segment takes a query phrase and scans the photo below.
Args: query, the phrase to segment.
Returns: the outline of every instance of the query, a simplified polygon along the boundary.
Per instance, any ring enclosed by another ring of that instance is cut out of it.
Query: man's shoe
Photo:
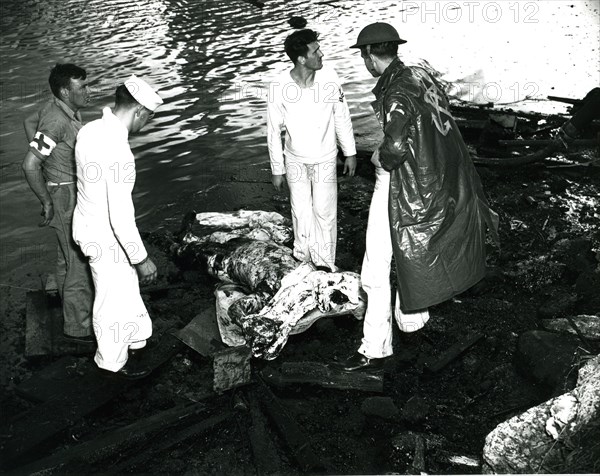
[[[385,358],[369,358],[359,353],[357,353],[345,360],[334,364],[338,369],[346,371],[369,370],[379,370],[383,369],[384,365]]]
[[[102,374],[107,377],[121,378],[125,379],[134,380],[143,378],[147,376],[151,373],[151,369],[147,367],[130,365],[126,364],[125,366],[120,369],[116,372],[114,372],[104,369],[99,369]]]
[[[95,344],[96,340],[94,335],[93,334],[88,336],[72,336],[65,333],[63,333],[63,336],[66,341],[74,343],[90,345]]]

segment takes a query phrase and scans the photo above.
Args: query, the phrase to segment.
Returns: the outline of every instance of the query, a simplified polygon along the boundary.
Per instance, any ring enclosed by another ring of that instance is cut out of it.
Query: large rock
[[[394,419],[400,412],[390,397],[371,397],[364,400],[361,406],[362,413],[368,416],[376,416],[385,419]]]
[[[580,342],[578,338],[570,335],[544,331],[535,330],[523,333],[519,338],[515,355],[515,364],[518,371],[523,375],[536,383],[543,385],[548,391],[553,392],[563,393],[567,385],[574,385],[574,378],[571,384],[567,383],[568,377],[572,369],[577,363],[577,358]]]
[[[562,316],[563,315],[571,313],[575,307],[577,299],[577,294],[552,290],[552,292],[548,294],[548,298],[542,303],[537,312],[537,316],[542,319],[550,319]]]
[[[486,438],[483,453],[484,464],[482,469],[484,473],[556,473],[583,472],[594,473],[598,463],[597,452],[599,443],[589,435],[597,435],[600,427],[600,356],[595,356],[580,369],[576,389],[549,400],[498,425]]]

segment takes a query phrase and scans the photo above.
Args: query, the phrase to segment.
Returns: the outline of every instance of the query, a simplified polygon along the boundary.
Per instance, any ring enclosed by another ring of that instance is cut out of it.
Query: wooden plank
[[[251,381],[251,349],[246,346],[238,346],[220,350],[214,354],[213,365],[214,375],[213,384],[213,388],[215,392],[220,394],[227,390],[247,384]]]
[[[261,411],[257,396],[255,390],[247,392],[252,425],[247,430],[256,470],[257,476],[263,476],[279,474],[283,474],[283,463],[277,450],[277,445],[271,436],[265,415]]]
[[[195,437],[210,429],[235,416],[234,412],[228,411],[221,414],[209,417],[182,430],[174,434],[170,434],[168,438],[160,441],[159,444],[152,447],[152,454],[156,455],[164,452],[193,437]],[[138,468],[143,471],[148,459],[147,447],[144,451],[140,452],[136,455],[108,468],[111,474],[124,474],[126,470]]]
[[[182,329],[173,334],[185,344],[197,352],[206,357],[212,356],[217,352],[224,349],[225,347],[221,340],[217,322],[215,307],[211,306],[204,310],[192,320]]]
[[[258,387],[256,390],[258,398],[272,422],[290,450],[294,460],[303,471],[321,472],[327,469],[324,464],[316,454],[312,448],[309,436],[305,434],[294,418],[288,412],[279,400],[263,382],[259,381]]]
[[[82,344],[66,341],[63,336],[63,323],[62,310],[60,306],[52,305],[53,299],[48,297],[43,290],[26,292],[26,321],[25,344],[25,357],[76,355],[84,355],[91,354],[95,349],[95,344]]]
[[[342,370],[333,368],[324,363],[316,362],[284,362],[281,367],[280,380],[281,384],[305,383],[319,385],[326,388],[331,388],[357,390],[372,392],[383,392],[383,388],[384,374],[383,370],[370,372],[346,372]]]
[[[44,291],[31,291],[26,293],[26,319],[25,342],[25,356],[28,357],[52,354],[53,345],[52,340],[53,333],[52,328],[52,324],[54,316],[49,307],[47,298]]]
[[[551,139],[516,139],[514,140],[499,140],[498,143],[499,145],[511,147],[534,146],[546,146],[551,145],[555,143],[555,141]],[[599,144],[599,141],[596,139],[576,139],[569,143],[569,146],[591,147]]]
[[[119,378],[115,376],[106,376],[95,369],[70,380],[69,385],[58,386],[53,397],[28,411],[17,421],[9,423],[0,428],[0,434],[11,436],[4,443],[0,451],[0,460],[5,464],[12,465],[21,463],[34,449],[76,421],[114,398],[133,385],[136,381]],[[151,353],[144,354],[143,364],[154,369],[171,358],[181,349],[182,345],[177,339],[170,335],[165,335],[157,347],[153,349]]]
[[[221,340],[217,321],[216,308],[212,306],[207,308],[198,315],[183,328],[174,335],[184,343],[197,352],[206,357],[213,357],[213,368],[214,372],[213,389],[218,393],[249,383],[251,379],[251,350],[248,346],[226,347]]]
[[[35,402],[43,402],[48,400],[56,394],[56,389],[68,385],[81,374],[86,372],[93,371],[93,363],[89,362],[82,363],[79,358],[72,356],[66,356],[54,362],[43,369],[35,373],[28,379],[24,381],[15,387],[15,392],[22,397]]]
[[[432,372],[437,372],[457,358],[464,352],[485,336],[478,332],[474,332],[467,335],[449,348],[439,356],[435,357],[431,357],[425,361],[424,365],[426,369]]]
[[[205,410],[205,406],[202,402],[178,406],[147,417],[134,423],[102,435],[92,440],[61,451],[17,469],[18,473],[27,474],[43,471],[56,470],[70,463],[83,462],[92,462],[100,460],[118,451],[123,452],[124,448],[133,446],[141,441],[148,439],[151,434],[177,424],[184,420],[188,419]]]

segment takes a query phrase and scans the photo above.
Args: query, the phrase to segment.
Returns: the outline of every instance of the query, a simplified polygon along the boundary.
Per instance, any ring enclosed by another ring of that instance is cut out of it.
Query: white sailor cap
[[[124,83],[127,89],[138,103],[150,110],[154,111],[164,102],[161,98],[150,85],[140,78],[138,78],[133,74]]]

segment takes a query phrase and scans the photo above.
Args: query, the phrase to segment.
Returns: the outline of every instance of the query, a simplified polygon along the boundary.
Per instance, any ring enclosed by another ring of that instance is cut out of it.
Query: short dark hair
[[[71,79],[86,79],[87,75],[86,71],[84,69],[73,64],[65,64],[57,63],[51,70],[49,78],[49,84],[52,92],[55,97],[60,98],[60,89],[65,88],[70,89],[71,83]]]
[[[284,43],[284,48],[286,53],[295,65],[299,56],[306,56],[309,50],[308,45],[318,40],[318,33],[310,29],[304,29],[302,30],[296,31],[287,37]]]
[[[134,106],[138,106],[140,105],[132,95],[124,84],[118,86],[115,92],[115,107],[124,107],[128,109]]]
[[[370,45],[370,53],[380,58],[392,58],[397,56],[398,48],[398,42],[383,42]],[[367,45],[360,47],[361,55],[364,56],[367,54]]]

